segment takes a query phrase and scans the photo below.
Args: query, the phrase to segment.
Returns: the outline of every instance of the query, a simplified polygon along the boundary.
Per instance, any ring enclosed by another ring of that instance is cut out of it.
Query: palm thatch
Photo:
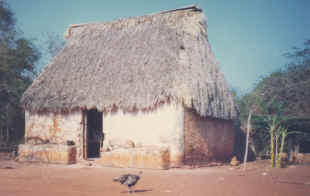
[[[95,108],[100,111],[109,111],[116,107],[125,111],[149,109],[155,108],[158,104],[172,101],[182,103],[189,108],[194,108],[200,115],[232,120],[236,115],[235,104],[232,95],[211,51],[206,34],[206,21],[201,9],[195,6],[163,12],[155,14],[109,22],[76,25],[70,26],[67,32],[68,41],[65,47],[52,61],[35,80],[22,97],[21,103],[26,110],[37,112],[42,111],[69,111],[75,109],[88,109]]]

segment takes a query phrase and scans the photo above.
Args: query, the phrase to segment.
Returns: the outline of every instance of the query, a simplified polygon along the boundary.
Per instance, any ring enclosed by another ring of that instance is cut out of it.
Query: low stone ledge
[[[153,147],[140,147],[142,148],[119,149],[107,152],[102,152],[101,157],[99,163],[103,166],[115,167],[134,168],[160,169],[169,169],[170,165],[170,154],[168,148],[158,147],[157,148]]]
[[[295,158],[297,160],[295,160],[297,164],[310,164],[310,153],[298,153]]]
[[[64,164],[72,164],[76,163],[76,147],[74,146],[70,146],[62,144],[43,144],[39,145],[27,144],[20,144],[18,150],[18,161],[37,162],[51,163]]]

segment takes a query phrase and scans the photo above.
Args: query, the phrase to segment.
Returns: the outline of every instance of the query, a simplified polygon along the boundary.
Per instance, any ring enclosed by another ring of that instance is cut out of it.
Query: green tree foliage
[[[58,52],[64,48],[65,42],[63,38],[59,35],[55,33],[47,33],[47,38],[46,43],[47,47],[47,51],[49,54],[51,58],[52,58],[58,54]]]
[[[246,118],[247,115],[250,108],[254,108],[252,137],[255,142],[256,150],[265,152],[270,151],[270,125],[272,125],[268,119],[277,118],[277,123],[285,130],[301,132],[303,134],[293,134],[285,133],[290,138],[294,138],[294,141],[300,143],[309,140],[310,122],[309,116],[310,112],[310,104],[309,100],[310,94],[310,39],[304,43],[303,48],[294,48],[292,52],[285,55],[290,58],[291,62],[283,69],[276,71],[265,77],[257,84],[253,91],[245,95],[238,100],[240,115],[241,120]]]
[[[297,117],[305,117],[309,116],[310,112],[310,104],[309,100],[310,94],[310,39],[304,43],[304,47],[300,49],[295,48],[293,52],[286,54],[292,61],[287,67],[281,70],[274,72],[268,76],[262,79],[257,86],[254,91],[266,102],[275,101],[284,105],[284,113],[287,115]]]
[[[32,42],[22,37],[20,32],[17,31],[14,15],[5,1],[0,1],[0,142],[10,142],[22,138],[24,129],[24,114],[19,105],[19,100],[22,94],[31,82],[36,74],[35,67],[35,63],[39,58],[40,55],[38,51],[32,43]]]
[[[51,60],[52,59],[64,48],[65,42],[64,38],[58,34],[54,32],[44,32],[39,38],[35,40],[42,54],[42,59],[41,57],[38,63],[37,61],[37,67],[36,65],[37,71],[38,72],[40,72]]]

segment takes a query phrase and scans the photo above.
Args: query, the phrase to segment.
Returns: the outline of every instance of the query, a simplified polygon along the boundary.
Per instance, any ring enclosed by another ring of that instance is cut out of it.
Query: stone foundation
[[[20,146],[19,144],[18,155],[18,161],[38,162],[49,163],[71,164],[75,164],[77,160],[76,156],[77,156],[76,148],[75,146],[71,146],[60,144],[43,144],[39,145],[25,144],[21,144]]]
[[[295,158],[295,162],[298,164],[310,164],[310,153],[298,153]]]
[[[129,149],[120,149],[108,152],[103,152],[101,153],[100,164],[104,166],[116,167],[133,168],[137,168],[160,169],[169,169],[170,165],[170,157],[169,150],[166,148],[133,148]]]
[[[82,111],[76,111],[68,113],[54,113],[50,112],[42,113],[31,113],[27,111],[25,113],[25,139],[27,144],[65,144],[69,141],[74,141],[77,151],[78,158],[82,160],[82,147],[83,135]]]
[[[8,160],[14,158],[13,154],[11,153],[13,152],[0,152],[0,160]]]

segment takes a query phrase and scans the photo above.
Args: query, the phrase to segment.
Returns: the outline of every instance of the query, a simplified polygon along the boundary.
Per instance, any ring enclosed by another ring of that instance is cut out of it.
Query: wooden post
[[[248,155],[248,152],[249,138],[251,126],[251,122],[252,110],[250,109],[247,121],[247,129],[246,142],[246,146],[243,165],[243,170],[247,169],[246,168],[247,159]]]
[[[83,154],[83,159],[87,160],[85,159],[89,158],[87,156],[87,126],[86,119],[87,111],[83,111],[82,113],[83,129],[83,139],[82,143],[83,147],[82,146],[83,150],[82,148]]]
[[[278,160],[279,164],[278,162],[279,165],[277,166],[282,167],[285,165],[282,163],[283,150],[284,151],[285,140],[288,134],[287,131],[287,129],[283,129],[281,133],[282,133],[281,141],[281,145],[279,155],[279,162]]]
[[[294,160],[294,154],[293,145],[293,141],[292,136],[288,138],[288,147],[289,155],[288,153],[289,158],[289,162],[292,163]]]
[[[297,144],[294,144],[294,156],[296,160],[297,155],[299,152],[300,148],[300,144],[299,143],[295,143]]]
[[[3,142],[3,130],[4,129],[0,128],[0,143]]]
[[[6,143],[10,142],[9,141],[9,105],[8,103],[6,110],[7,108],[7,120],[6,123],[7,121],[6,128]]]
[[[279,147],[279,139],[281,131],[280,129],[282,128],[280,127],[279,126],[275,132],[275,164],[276,168],[280,168],[280,164],[279,155],[280,157],[278,149]]]
[[[274,146],[274,132],[273,128],[271,128],[270,133],[270,154],[272,167],[275,167],[275,158],[274,149],[275,151]]]

